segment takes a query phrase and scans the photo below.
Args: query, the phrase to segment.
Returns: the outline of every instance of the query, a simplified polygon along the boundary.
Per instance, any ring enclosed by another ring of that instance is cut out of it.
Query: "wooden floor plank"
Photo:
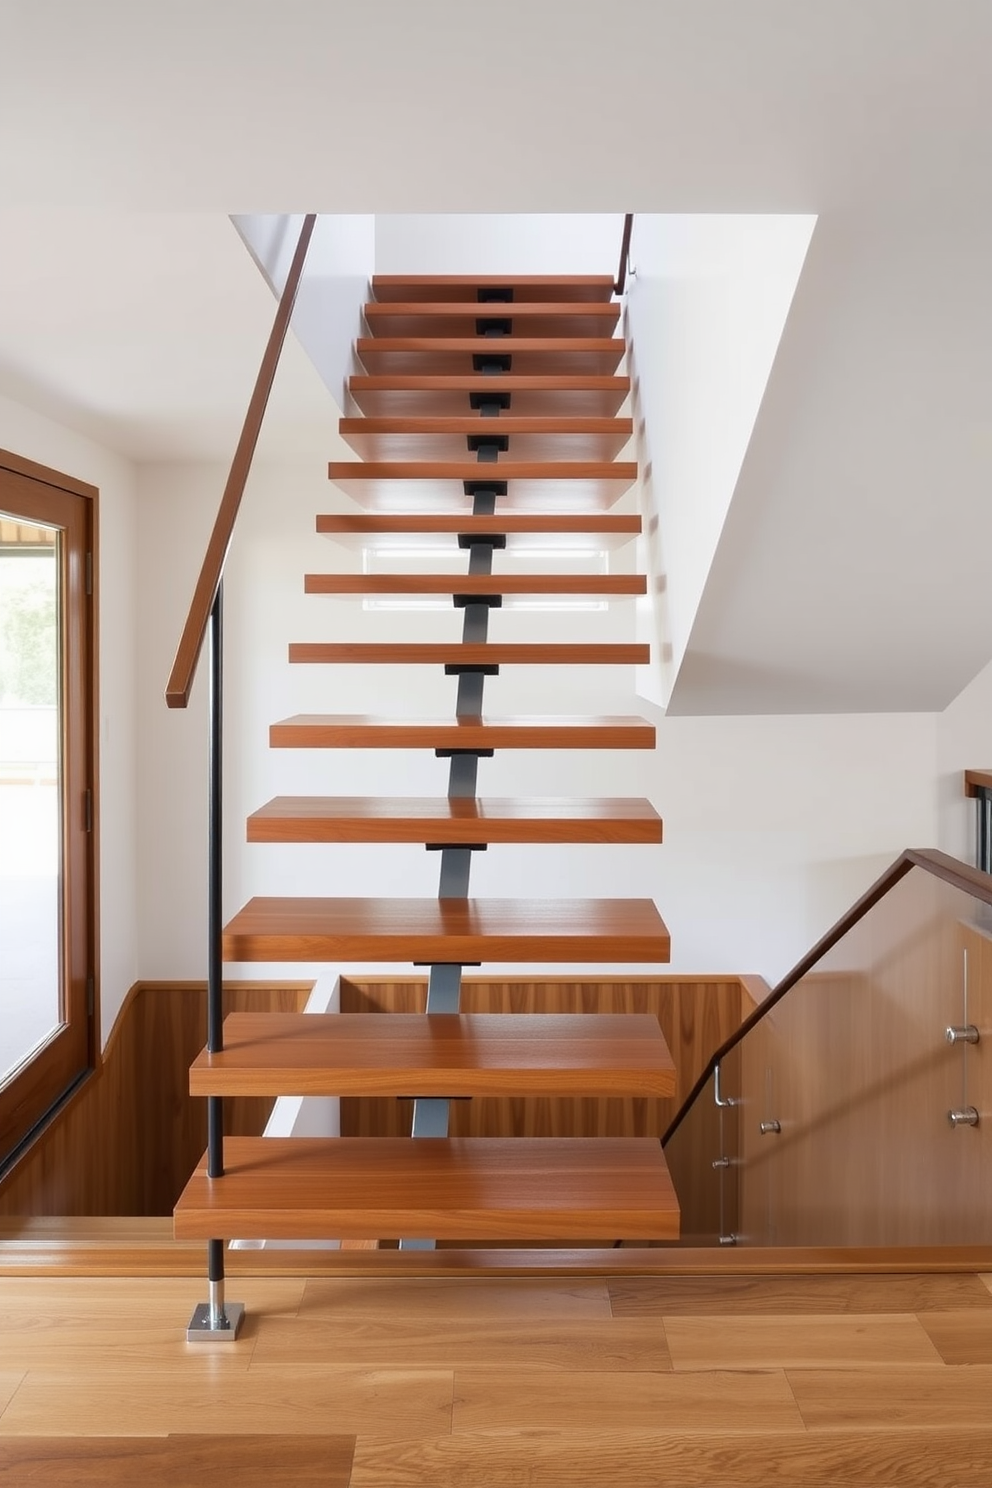
[[[970,1430],[987,1424],[992,1393],[992,1366],[978,1365],[957,1369],[939,1363],[895,1370],[889,1365],[875,1369],[788,1370],[788,1377],[805,1424],[810,1430],[825,1431],[858,1429],[864,1431],[884,1430],[899,1426],[913,1434],[923,1428],[956,1428]]]
[[[591,1372],[560,1374],[529,1370],[456,1369],[452,1432],[513,1433],[523,1431],[605,1430],[702,1431],[771,1431],[801,1429],[801,1417],[783,1371],[741,1372],[715,1371],[705,1376],[689,1374]]]
[[[992,1364],[992,1310],[986,1308],[981,1310],[934,1312],[921,1315],[920,1321],[944,1362],[950,1365]]]
[[[933,1364],[940,1357],[915,1315],[852,1315],[819,1317],[812,1315],[775,1316],[754,1314],[749,1316],[671,1317],[664,1321],[674,1368],[689,1371],[735,1368],[748,1369],[776,1367],[821,1368],[837,1365],[849,1369],[882,1365],[893,1367]]]
[[[433,1278],[404,1278],[384,1276],[372,1278],[318,1278],[307,1282],[299,1312],[300,1319],[319,1320],[396,1317],[407,1323],[433,1321],[435,1325],[476,1321],[530,1322],[537,1327],[547,1322],[605,1320],[611,1316],[605,1280],[564,1279],[550,1282],[539,1277]]]
[[[83,1378],[78,1371],[30,1369],[15,1397],[0,1417],[0,1435],[71,1436],[133,1435],[138,1425],[145,1435],[191,1432],[363,1435],[394,1439],[442,1433],[449,1429],[452,1394],[451,1370],[414,1370],[260,1369],[246,1373],[212,1372],[204,1345],[191,1344],[190,1368],[184,1373],[93,1366]]]
[[[236,1436],[225,1434],[150,1436],[4,1438],[0,1443],[0,1484],[36,1485],[40,1488],[88,1488],[88,1484],[115,1488],[188,1488],[211,1481],[243,1488],[348,1488],[356,1439],[353,1435],[265,1436],[256,1434]]]
[[[25,1370],[7,1368],[0,1372],[0,1418],[4,1412],[25,1378]]]
[[[965,1274],[891,1275],[664,1277],[623,1277],[610,1280],[609,1291],[615,1317],[761,1313],[780,1314],[911,1313],[967,1307],[981,1308],[992,1319],[992,1297],[977,1276]]]
[[[987,1488],[992,1476],[992,1429],[983,1426],[964,1433],[953,1431],[808,1434],[803,1432],[763,1432],[703,1434],[630,1431],[616,1425],[611,1429],[489,1435],[479,1432],[385,1445],[358,1439],[350,1488],[543,1488],[731,1488],[946,1488]]]
[[[667,1372],[671,1366],[663,1328],[653,1319],[544,1319],[537,1328],[533,1319],[506,1320],[501,1318],[446,1320],[442,1329],[434,1318],[412,1320],[381,1316],[375,1320],[360,1317],[347,1320],[262,1319],[251,1365],[294,1367],[333,1358],[340,1364],[368,1368],[389,1368],[397,1359],[416,1360],[418,1368],[481,1368],[513,1373],[521,1369],[543,1369],[564,1372]]]
[[[590,301],[610,301],[614,292],[613,275],[526,275],[514,274],[501,276],[375,274],[372,279],[372,291],[376,302],[417,301],[438,302],[448,300],[478,299],[481,307],[489,306],[489,314],[497,314],[500,301],[479,299],[479,291],[512,291],[512,304],[564,300],[571,302]]]

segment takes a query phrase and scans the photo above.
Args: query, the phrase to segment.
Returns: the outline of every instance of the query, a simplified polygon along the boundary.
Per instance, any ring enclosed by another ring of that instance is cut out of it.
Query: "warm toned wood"
[[[917,1365],[912,1368],[887,1367],[851,1369],[792,1369],[788,1376],[805,1423],[810,1430],[881,1429],[902,1425],[915,1430],[921,1427],[952,1427],[968,1430],[985,1423],[992,1394],[992,1366],[975,1365],[965,1369],[947,1367],[938,1361],[930,1365]]]
[[[11,451],[0,449],[0,471],[4,471],[27,480],[54,486],[58,489],[93,500],[98,500],[99,492],[98,487],[67,474],[19,455]]]
[[[397,1015],[384,1020],[371,1014],[270,1014],[234,1014],[224,1021],[224,1051],[212,1055],[202,1050],[190,1070],[190,1090],[193,1095],[324,1095],[343,1094],[449,1096],[552,1094],[567,1095],[671,1095],[675,1084],[675,1069],[656,1020],[649,1016],[473,1015],[469,1014]]]
[[[458,594],[486,596],[509,594],[542,594],[591,596],[606,595],[617,597],[643,595],[647,590],[646,578],[641,575],[568,575],[554,574],[532,575],[402,574],[386,575],[348,574],[306,574],[305,593],[312,594],[349,595],[386,594]]]
[[[359,1438],[350,1488],[516,1488],[528,1482],[554,1488],[602,1488],[608,1484],[623,1484],[625,1488],[767,1488],[778,1481],[785,1488],[910,1488],[987,1488],[992,1457],[992,1429],[982,1424],[965,1431],[952,1429],[807,1432],[769,1427],[755,1417],[737,1430],[727,1430],[717,1405],[705,1430],[682,1426],[676,1410],[666,1414],[664,1426],[629,1426],[623,1405],[618,1403],[611,1426],[592,1430],[580,1424],[564,1429],[481,1430],[382,1445],[367,1437]],[[715,1397],[721,1382],[711,1381]]]
[[[495,979],[469,974],[462,979],[461,1007],[467,1012],[525,1015],[554,1013],[571,1016],[597,1013],[651,1015],[657,1019],[676,1066],[677,1095],[655,1099],[579,1099],[555,1098],[478,1099],[453,1105],[450,1117],[452,1134],[466,1136],[659,1136],[716,1042],[740,1022],[738,978],[703,979],[655,976],[602,979],[582,975],[565,980],[559,976]],[[410,977],[341,978],[341,1011],[422,1012],[426,1001],[426,979]],[[346,1096],[341,1103],[342,1133],[350,1135],[402,1135],[410,1133],[411,1102]],[[697,1192],[710,1170],[689,1169],[675,1175],[682,1205],[695,1213],[699,1207]]]
[[[641,517],[635,514],[601,513],[502,513],[497,517],[474,516],[469,513],[349,513],[320,514],[316,521],[317,532],[342,537],[357,537],[400,534],[433,536],[443,534],[502,533],[523,545],[525,539],[552,536],[557,540],[551,546],[566,545],[563,540],[573,536],[592,535],[606,539],[626,540],[641,532]]]
[[[288,660],[292,663],[335,664],[367,664],[520,665],[636,665],[648,663],[650,646],[637,644],[563,643],[416,643],[399,641],[384,643],[290,643]]]
[[[355,1435],[236,1435],[226,1432],[219,1434],[148,1436],[71,1436],[5,1437],[0,1440],[0,1477],[49,1488],[94,1485],[104,1488],[171,1488],[212,1480],[237,1484],[239,1488],[348,1488],[354,1451]]]
[[[521,417],[506,413],[495,419],[481,416],[341,418],[338,431],[353,450],[365,460],[465,459],[469,438],[507,438],[509,446],[503,457],[524,460],[611,460],[617,457],[634,433],[631,418]]]
[[[370,487],[382,486],[401,495],[408,486],[417,494],[419,483],[427,482],[444,484],[488,481],[511,482],[518,492],[543,496],[548,502],[561,492],[575,490],[579,495],[585,486],[616,499],[637,480],[638,469],[636,461],[525,460],[507,457],[490,464],[481,465],[471,457],[464,456],[455,460],[331,461],[328,466],[329,479],[343,490],[358,497]],[[416,510],[417,504],[410,501],[409,506]]]
[[[560,275],[507,275],[502,277],[469,275],[379,275],[372,278],[372,291],[377,303],[389,303],[399,300],[436,302],[446,300],[478,299],[479,290],[510,289],[513,296],[511,304],[565,300],[584,303],[610,300],[613,293],[613,282],[610,276]],[[478,301],[486,312],[497,315],[505,307],[496,302]]]
[[[270,726],[270,746],[277,748],[409,748],[474,749],[499,748],[596,749],[651,749],[655,744],[655,726],[635,717],[540,717],[408,719],[391,719],[368,715],[318,715],[300,714]]]
[[[992,1365],[992,1316],[979,1304],[974,1310],[932,1311],[919,1320],[942,1360],[949,1365]]]
[[[468,963],[486,961],[595,961],[667,962],[670,936],[651,900],[491,900],[362,899],[334,898],[254,898],[224,927],[224,959],[230,961],[395,961]]]
[[[529,301],[516,303],[488,304],[467,300],[424,300],[373,302],[366,304],[363,314],[372,337],[415,338],[437,337],[475,338],[484,333],[478,323],[495,320],[510,327],[505,334],[530,338],[599,337],[612,335],[620,316],[621,305],[609,302]]]
[[[380,375],[354,374],[349,380],[349,394],[357,406],[369,415],[422,414],[434,416],[469,413],[471,394],[493,395],[493,379],[485,374],[443,375]],[[520,375],[513,373],[500,375],[498,392],[510,398],[509,412],[525,416],[563,415],[608,417],[617,413],[630,391],[630,379],[624,376]]]
[[[807,1314],[791,1316],[765,1314],[710,1316],[667,1316],[665,1329],[675,1370],[697,1371],[724,1367],[745,1370],[770,1368],[817,1369],[839,1367],[931,1365],[938,1357],[932,1342],[916,1317],[909,1314],[890,1314],[879,1317],[864,1314],[818,1317]]]
[[[992,791],[992,770],[973,769],[965,771],[965,796],[975,798],[980,792]]]
[[[0,510],[59,532],[51,550],[58,606],[56,686],[60,701],[57,747],[59,763],[58,847],[53,850],[60,885],[56,935],[60,948],[56,985],[51,988],[52,1025],[42,1046],[34,1050],[0,1087],[0,1161],[5,1161],[98,1063],[99,901],[99,777],[98,622],[96,593],[86,593],[87,566],[98,577],[97,492],[45,467],[7,459],[0,467]],[[85,828],[85,803],[89,791],[93,831]],[[93,976],[95,1005],[91,1016],[86,981]]]
[[[208,1180],[203,1160],[174,1209],[177,1238],[207,1238],[221,1233],[274,1238],[404,1235],[454,1239],[491,1238],[565,1238],[583,1235],[677,1238],[678,1207],[658,1142],[638,1139],[536,1139],[525,1143],[500,1139],[384,1138],[374,1142],[353,1139],[233,1138],[226,1143],[224,1182]]]
[[[215,596],[220,582],[227,553],[292,313],[316,216],[311,214],[305,218],[268,341],[194,592],[166,690],[166,703],[173,708],[186,708]]]
[[[529,336],[525,334],[495,338],[477,336],[451,337],[431,336],[361,337],[355,343],[356,356],[368,374],[421,375],[468,375],[476,371],[476,358],[510,357],[509,370],[519,375],[609,375],[615,373],[626,351],[623,339],[600,336]]]
[[[0,1215],[167,1215],[205,1144],[205,1107],[188,1096],[188,1066],[202,1045],[207,1021],[205,983],[136,983],[125,1000],[106,1045],[101,1068],[5,1178],[0,1194]],[[226,983],[223,1000],[228,1011],[302,1011],[311,983]],[[271,1108],[271,1099],[246,1098],[229,1101],[224,1115],[228,1130],[250,1135],[260,1133]]]
[[[536,799],[506,798],[278,797],[248,817],[248,840],[280,842],[352,841],[473,843],[482,842],[542,842],[659,843],[662,839],[662,822],[649,802],[634,798],[544,798]]]
[[[735,1316],[766,1314],[781,1318],[796,1315],[870,1314],[881,1317],[894,1313],[924,1315],[921,1321],[932,1338],[929,1313],[939,1328],[943,1319],[969,1318],[992,1336],[992,1299],[975,1274],[803,1275],[762,1276],[748,1275],[664,1278],[620,1278],[607,1283],[614,1317]]]

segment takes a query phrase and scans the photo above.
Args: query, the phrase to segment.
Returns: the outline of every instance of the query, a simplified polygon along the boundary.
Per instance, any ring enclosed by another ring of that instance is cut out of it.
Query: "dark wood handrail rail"
[[[820,959],[902,879],[916,866],[983,902],[992,906],[992,877],[938,850],[926,849],[907,849],[815,945],[711,1057],[661,1139],[663,1147],[674,1134],[712,1075],[715,1068],[799,981],[809,973]]]
[[[317,215],[309,214],[305,218],[265,351],[188,613],[165,694],[169,708],[183,708],[187,706],[212,607],[216,596],[266,408],[295,303],[306,256]]]
[[[624,291],[629,259],[629,253],[633,220],[633,214],[625,214],[624,224],[618,272],[614,287],[615,294],[621,297]]]

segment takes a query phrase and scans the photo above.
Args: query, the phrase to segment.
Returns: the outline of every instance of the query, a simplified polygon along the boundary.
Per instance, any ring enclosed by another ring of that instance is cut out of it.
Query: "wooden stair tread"
[[[339,420],[339,433],[363,460],[465,459],[468,438],[504,438],[510,442],[505,456],[523,460],[614,460],[632,436],[633,422],[630,418],[524,417],[507,415],[496,418],[468,415],[449,417],[349,417]]]
[[[675,1068],[656,1017],[651,1015],[465,1014],[320,1014],[236,1013],[224,1020],[223,1052],[211,1055],[204,1049],[190,1068],[191,1095],[327,1095],[459,1097],[532,1095],[669,1097],[675,1091]]]
[[[467,456],[457,460],[329,461],[328,478],[336,482],[363,478],[367,479],[487,481],[530,480],[597,480],[605,477],[632,483],[637,477],[637,461],[570,461],[501,459],[491,463],[481,463]]]
[[[593,1138],[494,1139],[446,1138],[307,1139],[231,1137],[225,1142],[225,1177],[211,1181],[202,1160],[175,1207],[174,1230],[177,1240],[236,1235],[245,1238],[338,1238],[400,1235],[441,1239],[678,1238],[679,1204],[657,1139]]]
[[[662,841],[662,821],[648,801],[635,798],[431,798],[282,796],[274,799],[248,817],[248,841],[469,843],[528,842],[655,843]]]
[[[487,374],[444,375],[354,374],[349,380],[349,390],[354,403],[368,415],[415,414],[440,415],[467,413],[472,395],[493,396],[496,391],[510,400],[509,412],[527,416],[560,415],[591,415],[607,417],[616,413],[630,392],[630,378],[620,375],[551,375],[507,373],[500,376],[498,390]]]
[[[614,292],[613,278],[608,275],[506,275],[501,277],[473,275],[377,275],[372,278],[372,293],[378,303],[419,300],[434,302],[447,299],[462,300],[470,298],[480,290],[509,289],[513,291],[513,305],[536,299],[545,302],[562,299],[573,301],[610,301]],[[481,302],[491,311],[499,302]]]
[[[358,664],[529,665],[644,665],[650,660],[650,645],[634,643],[431,643],[398,641],[382,643],[345,642],[341,643],[290,643],[289,663]]]
[[[438,509],[471,509],[471,498],[465,495],[465,483],[483,484],[492,483],[507,487],[506,494],[498,497],[500,511],[522,508],[576,512],[609,508],[637,481],[637,464],[631,461],[529,461],[505,459],[489,464],[466,458],[458,460],[414,461],[337,461],[328,463],[328,478],[360,505],[371,508],[419,511]]]
[[[399,719],[367,714],[299,714],[270,725],[270,746],[276,748],[403,748],[480,749],[499,748],[652,749],[655,744],[655,727],[637,716],[528,716]]]
[[[304,585],[306,594],[345,595],[410,594],[496,596],[503,595],[637,596],[647,593],[646,576],[636,574],[590,575],[558,574],[496,574],[482,575],[452,574],[330,574],[305,574]]]
[[[643,524],[639,515],[610,512],[561,513],[502,513],[492,517],[475,516],[466,512],[350,512],[320,514],[316,520],[316,531],[344,542],[360,541],[368,537],[400,534],[429,541],[446,534],[504,534],[509,548],[589,546],[576,540],[595,535],[598,547],[621,545],[640,533]]]
[[[544,337],[510,336],[496,338],[478,337],[383,337],[360,337],[355,344],[356,355],[367,372],[446,373],[471,373],[477,370],[474,358],[510,357],[509,370],[524,374],[615,373],[625,353],[625,342],[620,338],[598,337]]]
[[[597,336],[611,335],[620,315],[620,305],[614,302],[536,301],[487,304],[469,300],[427,301],[397,301],[367,303],[363,311],[372,336],[419,337],[439,335],[462,338],[478,336],[478,322],[496,320],[510,323],[511,333],[530,337]]]
[[[646,899],[530,900],[334,898],[253,898],[224,929],[223,952],[225,961],[398,961],[430,964],[441,962],[466,964],[486,961],[595,962],[668,962],[670,951],[669,934],[653,902]]]

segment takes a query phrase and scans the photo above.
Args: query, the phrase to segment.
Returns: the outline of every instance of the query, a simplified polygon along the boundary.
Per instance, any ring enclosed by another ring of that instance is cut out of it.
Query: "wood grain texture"
[[[662,841],[662,822],[649,802],[633,798],[548,798],[278,797],[248,817],[248,841],[313,842],[349,841],[474,843],[519,842],[656,843]]]
[[[385,643],[344,642],[340,643],[290,643],[289,662],[295,664],[370,664],[488,666],[513,665],[644,665],[650,660],[649,645],[614,643],[435,643],[398,641]]]
[[[478,322],[496,320],[509,326],[507,333],[510,338],[612,337],[620,315],[620,304],[608,302],[533,301],[495,305],[469,301],[396,300],[366,304],[363,314],[372,337],[428,338],[433,337],[477,338],[483,331]]]
[[[880,1317],[862,1314],[821,1317],[807,1315],[775,1316],[768,1314],[666,1317],[665,1326],[674,1369],[694,1371],[723,1367],[754,1369],[777,1367],[812,1369],[872,1367],[884,1366],[896,1369],[904,1366],[933,1364],[940,1356],[917,1318],[911,1314],[891,1314]]]
[[[965,772],[965,796],[974,798],[980,791],[987,791],[992,790],[992,770],[970,769]]]
[[[986,1309],[977,1308],[973,1310],[932,1311],[921,1317],[920,1321],[942,1360],[949,1365],[992,1365],[992,1312]]]
[[[502,277],[466,275],[377,275],[372,278],[372,291],[376,302],[389,303],[397,300],[435,302],[448,300],[479,299],[479,291],[510,290],[513,304],[562,300],[577,302],[609,301],[613,294],[613,279],[607,275],[507,275]],[[490,313],[494,313],[493,303],[480,302]]]
[[[404,374],[467,375],[477,370],[476,358],[509,357],[511,370],[519,375],[606,375],[615,373],[626,352],[623,339],[603,336],[529,336],[525,334],[491,338],[478,336],[452,337],[431,336],[359,337],[355,344],[355,355],[369,374]]]
[[[498,480],[528,482],[570,482],[597,481],[622,482],[628,487],[637,477],[637,461],[586,461],[501,459],[493,464],[480,465],[475,459],[465,456],[457,460],[334,461],[328,464],[329,479],[339,485],[352,481],[473,481]]]
[[[921,1427],[972,1429],[987,1423],[988,1403],[992,1396],[992,1366],[977,1365],[966,1368],[951,1368],[938,1363],[903,1368],[813,1369],[789,1369],[788,1378],[806,1426],[812,1431],[830,1431],[856,1428],[876,1430],[902,1426],[915,1433]]]
[[[505,456],[525,461],[554,459],[603,461],[616,459],[633,434],[632,418],[524,417],[501,413],[497,420],[477,414],[458,416],[341,418],[338,429],[343,439],[362,459],[381,460],[464,459],[470,448],[467,441],[471,438],[483,440],[497,438],[508,441]]]
[[[823,1316],[854,1313],[886,1316],[892,1313],[935,1314],[952,1317],[974,1317],[982,1327],[992,1323],[992,1296],[983,1296],[984,1288],[975,1274],[904,1275],[846,1275],[758,1276],[753,1275],[664,1278],[621,1278],[607,1284],[614,1316],[691,1316],[767,1314],[781,1318],[797,1314]],[[925,1316],[922,1325],[930,1331]]]
[[[603,596],[634,596],[646,593],[647,583],[643,575],[494,574],[490,575],[447,574],[310,574],[305,574],[304,587],[307,594],[354,595],[410,594],[447,594],[489,596],[505,594]]]
[[[562,543],[577,535],[594,535],[602,539],[604,546],[626,540],[642,531],[640,515],[610,512],[562,513],[504,513],[491,517],[475,516],[470,513],[417,512],[407,513],[397,511],[385,514],[361,512],[319,514],[316,519],[316,530],[320,533],[346,538],[394,534],[418,535],[430,537],[443,534],[506,534],[510,548],[518,544],[526,547],[527,541],[552,536]]]
[[[139,1482],[143,1488],[176,1488],[212,1480],[237,1483],[238,1488],[349,1488],[355,1435],[236,1435],[218,1434],[89,1437],[69,1436],[4,1437],[0,1442],[0,1481],[36,1485],[40,1488],[132,1488]]]
[[[467,963],[486,961],[666,961],[670,946],[668,931],[651,900],[489,900],[363,899],[337,898],[254,898],[224,927],[223,955],[227,961],[409,961],[431,964],[441,961]]]
[[[5,1178],[0,1194],[0,1215],[139,1215],[168,1213],[205,1144],[205,1109],[188,1095],[188,1066],[202,1045],[206,1023],[206,991],[203,983],[137,983],[128,995],[106,1045],[101,1068]],[[229,1010],[301,1011],[309,994],[310,983],[239,983],[225,985],[225,1007]],[[232,1100],[224,1114],[230,1130],[249,1135],[261,1132],[271,1108],[271,1099]]]
[[[992,1460],[992,1430],[982,1426],[963,1433],[955,1430],[806,1433],[759,1426],[738,1431],[723,1428],[716,1412],[708,1432],[629,1429],[616,1423],[599,1431],[576,1427],[558,1431],[503,1433],[496,1439],[488,1430],[385,1445],[359,1440],[350,1488],[518,1488],[525,1483],[540,1488],[602,1488],[609,1483],[628,1488],[767,1488],[775,1482],[786,1488],[982,1488],[987,1488]]]
[[[190,1070],[190,1090],[193,1095],[357,1094],[447,1096],[554,1094],[579,1095],[669,1095],[674,1091],[675,1070],[656,1019],[648,1015],[530,1015],[469,1014],[397,1015],[385,1021],[372,1014],[266,1014],[234,1014],[224,1021],[224,1051],[212,1055],[202,1050]]]
[[[405,1235],[459,1240],[477,1238],[552,1239],[622,1234],[647,1238],[678,1238],[678,1206],[658,1142],[640,1139],[535,1139],[527,1142],[493,1139],[399,1138],[370,1142],[359,1139],[230,1138],[226,1144],[224,1179],[209,1180],[203,1159],[180,1198],[174,1213],[176,1238],[205,1239],[218,1234],[279,1239]]]
[[[471,410],[471,395],[492,396],[494,390],[491,378],[483,374],[443,375],[381,375],[355,374],[349,380],[349,390],[354,403],[369,415],[422,414],[437,416],[465,414]],[[610,417],[617,413],[630,392],[630,379],[625,376],[563,376],[502,374],[500,380],[499,394],[510,399],[509,410],[520,416],[585,416]]]
[[[424,719],[397,719],[359,714],[322,715],[300,714],[271,725],[269,743],[274,748],[417,748],[472,749],[505,748],[578,749],[653,749],[655,742],[655,727],[641,718],[631,717],[479,717]]]

